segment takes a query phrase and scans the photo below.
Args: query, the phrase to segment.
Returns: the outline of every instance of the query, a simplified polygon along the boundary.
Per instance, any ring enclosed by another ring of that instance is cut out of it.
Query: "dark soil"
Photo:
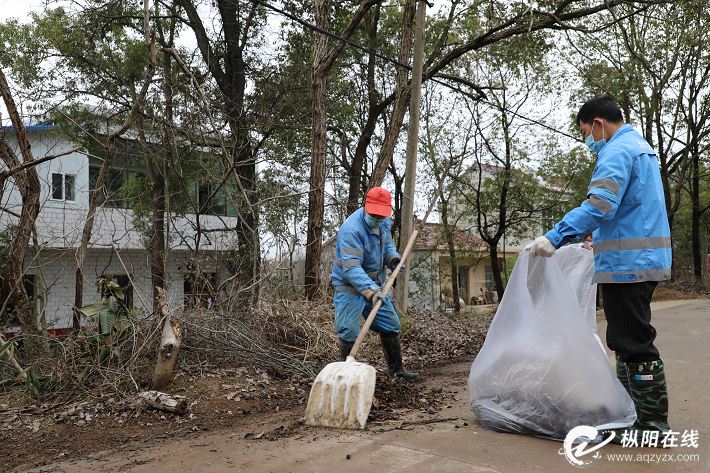
[[[47,400],[40,404],[26,396],[20,397],[9,388],[0,401],[0,471],[21,471],[63,460],[75,459],[104,450],[120,448],[129,450],[138,446],[147,446],[173,438],[197,437],[207,431],[236,431],[249,429],[253,438],[273,439],[301,434],[305,428],[301,423],[313,379],[251,367],[228,367],[202,364],[197,367],[183,367],[176,370],[174,382],[163,392],[188,397],[189,406],[187,413],[182,415],[159,411],[141,402],[137,395],[121,396],[115,394],[91,397],[57,405],[58,401]],[[495,306],[479,308],[475,314],[460,317],[413,309],[409,310],[407,316],[411,321],[402,335],[403,359],[409,371],[419,371],[423,378],[450,376],[457,379],[442,379],[438,386],[466,383],[460,374],[444,374],[440,368],[448,364],[473,360],[481,347],[494,313]],[[384,421],[393,421],[413,411],[432,414],[446,408],[457,392],[438,388],[426,388],[423,382],[406,382],[386,376],[386,368],[376,344],[371,340],[369,353],[363,353],[363,358],[378,370],[376,390],[368,425],[375,429]],[[261,432],[258,427],[267,416],[271,418],[277,416],[282,426],[270,432]]]
[[[652,301],[682,300],[695,299],[705,299],[710,298],[710,285],[691,284],[681,283],[675,283],[667,281],[662,281],[656,288],[653,295]]]

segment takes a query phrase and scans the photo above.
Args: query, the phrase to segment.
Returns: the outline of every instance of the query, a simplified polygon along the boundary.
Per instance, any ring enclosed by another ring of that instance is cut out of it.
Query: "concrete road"
[[[244,439],[245,432],[223,433],[185,440],[170,440],[159,446],[101,452],[85,459],[47,466],[32,471],[103,471],[164,472],[221,471],[277,472],[319,472],[330,473],[364,471],[416,473],[421,472],[567,472],[580,470],[560,454],[563,443],[517,435],[488,432],[481,427],[470,409],[466,384],[470,365],[459,364],[446,367],[453,373],[460,373],[460,382],[451,388],[459,390],[460,399],[440,412],[440,416],[458,420],[416,426],[409,430],[395,429],[391,426],[374,426],[368,431],[335,431],[327,429],[306,428],[301,436],[273,441],[249,441]],[[710,379],[708,375],[710,328],[710,300],[654,303],[653,324],[658,330],[657,345],[665,362],[670,401],[670,425],[675,432],[698,431],[696,447],[687,446],[667,449],[625,448],[615,445],[606,445],[600,448],[598,458],[583,457],[591,463],[582,469],[591,472],[689,472],[710,471]],[[260,430],[269,431],[279,426],[279,417],[263,420]],[[606,326],[600,321],[598,332],[603,340]],[[381,427],[393,429],[384,432]],[[621,459],[616,455],[628,455]]]

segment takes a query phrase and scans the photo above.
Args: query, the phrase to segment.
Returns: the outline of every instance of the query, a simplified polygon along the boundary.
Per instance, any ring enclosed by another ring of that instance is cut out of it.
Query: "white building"
[[[38,248],[32,241],[25,262],[25,285],[31,297],[43,292],[46,304],[45,315],[48,328],[58,330],[71,327],[75,289],[76,255],[88,210],[90,197],[101,162],[101,158],[88,156],[82,152],[73,152],[35,166],[41,182],[40,212],[36,222]],[[144,308],[152,312],[152,294],[150,256],[138,230],[134,227],[134,213],[119,199],[108,198],[97,211],[84,269],[83,305],[99,302],[101,296],[95,282],[97,278],[110,276],[122,286],[129,286],[127,302],[134,308]],[[166,260],[168,305],[170,310],[182,307],[187,295],[203,292],[191,288],[185,277],[190,259],[194,254],[195,216],[173,217],[166,219],[170,229],[169,248]],[[234,231],[221,231],[202,235],[199,256],[200,272],[214,283],[228,276],[228,264],[215,262],[215,258],[233,245]],[[57,154],[77,147],[54,131],[52,125],[27,126],[28,137],[34,159]],[[17,222],[17,216],[21,211],[21,197],[11,177],[6,181],[0,204],[0,232]],[[220,215],[199,215],[203,229],[227,229],[236,225],[235,213],[227,201],[212,206]],[[118,194],[125,183],[141,174],[141,170],[129,167],[118,155],[109,173],[108,189]],[[12,127],[4,128],[4,139],[22,160]],[[199,200],[206,196],[204,185],[197,183],[193,197]],[[39,304],[35,304],[35,310],[39,318]],[[14,326],[4,327],[12,332]],[[2,162],[2,169],[8,169]]]

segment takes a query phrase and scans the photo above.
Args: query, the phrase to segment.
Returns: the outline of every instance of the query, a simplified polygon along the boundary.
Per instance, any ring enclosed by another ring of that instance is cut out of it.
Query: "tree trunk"
[[[366,155],[380,115],[386,108],[385,104],[378,104],[378,96],[375,81],[375,65],[376,59],[374,54],[370,54],[368,61],[367,79],[368,91],[368,115],[366,123],[359,138],[349,171],[349,191],[347,207],[347,215],[353,214],[360,206],[360,194],[362,182],[362,171]],[[369,46],[372,51],[377,50],[377,36],[380,11],[379,3],[371,14],[367,16],[367,28],[370,41]]]
[[[701,222],[700,197],[700,160],[699,153],[697,149],[697,145],[694,145],[691,169],[691,190],[692,212],[692,226],[691,230],[692,240],[692,252],[694,272],[694,277],[697,282],[701,282],[703,273],[702,268],[703,263],[707,264],[707,260],[704,263],[701,252],[700,231]],[[705,260],[708,258],[705,255]]]
[[[140,393],[139,397],[149,405],[157,409],[167,412],[183,414],[187,411],[188,405],[188,397],[182,396],[172,395],[155,391],[148,391]]]
[[[324,205],[324,187],[326,175],[326,150],[327,146],[326,81],[328,69],[323,69],[323,64],[328,52],[328,36],[321,34],[317,34],[314,48],[311,78],[312,130],[312,154],[309,201],[306,256],[305,263],[305,292],[308,300],[313,300],[319,297],[321,288],[320,267],[322,248],[322,240]],[[327,31],[330,29],[330,0],[314,0],[314,14],[317,26]]]
[[[313,115],[312,132],[312,155],[308,218],[307,241],[305,264],[305,291],[307,299],[312,300],[319,296],[321,288],[320,273],[322,246],[322,237],[324,206],[325,167],[327,146],[326,84],[327,75],[345,44],[344,40],[339,42],[328,52],[328,37],[323,34],[317,34],[315,43],[311,76],[311,103]],[[330,29],[330,0],[319,0],[314,3],[314,15],[317,26],[327,31]],[[352,36],[357,26],[369,9],[378,0],[364,0],[340,36],[346,39]]]
[[[182,331],[178,324],[171,320],[167,307],[165,292],[162,288],[158,288],[159,294],[159,312],[163,321],[161,341],[156,364],[151,384],[151,387],[155,389],[161,389],[171,383],[173,369],[179,351],[182,335]]]
[[[501,276],[501,272],[498,259],[497,241],[495,245],[490,245],[490,251],[491,265],[494,281],[496,287],[499,303],[502,299],[504,294],[504,288],[503,281]]]
[[[251,204],[257,200],[256,165],[246,122],[243,117],[238,121],[231,121],[232,134],[236,137],[235,155],[232,159],[236,162],[235,173],[243,186],[246,198],[240,194],[238,201],[240,206],[243,210],[236,224],[237,246],[237,259],[238,285],[242,288],[252,288],[239,297],[243,303],[250,307],[254,306],[258,301],[260,286],[257,282],[260,276],[261,258],[259,246],[259,224],[258,209]]]
[[[39,295],[39,314],[40,328],[46,344],[48,347],[48,330],[46,318],[47,294],[42,267],[43,267],[41,252],[36,226],[33,229],[33,243],[35,251],[34,259],[38,277],[37,284]]]
[[[147,74],[140,92],[126,120],[120,129],[110,135],[107,140],[105,158],[98,177],[95,189],[91,197],[86,221],[83,229],[81,242],[76,254],[77,266],[75,281],[75,295],[73,325],[73,330],[78,331],[81,325],[79,308],[83,306],[83,289],[84,275],[83,271],[90,237],[92,233],[94,220],[98,203],[115,150],[115,140],[129,128],[140,106],[143,102],[155,72],[157,55],[154,42],[152,40],[148,46],[149,52],[149,64]]]
[[[17,230],[14,236],[8,252],[8,260],[2,268],[3,286],[9,295],[7,301],[2,301],[2,307],[13,305],[23,330],[31,333],[36,332],[36,322],[32,309],[25,303],[27,296],[24,286],[24,265],[29,243],[40,208],[40,181],[35,167],[31,166],[13,175],[13,179],[21,194],[22,206]],[[0,92],[12,122],[16,137],[23,159],[23,164],[30,163],[34,161],[27,138],[26,131],[18,112],[4,74],[0,69]],[[4,140],[4,136],[0,135],[0,156],[10,169],[21,165],[17,157]],[[4,311],[0,319],[4,319]]]
[[[239,292],[240,302],[249,306],[255,304],[258,298],[260,286],[258,282],[261,263],[259,248],[258,211],[252,204],[257,198],[256,166],[250,134],[251,130],[245,107],[245,94],[247,83],[247,64],[244,58],[248,43],[252,38],[251,30],[258,18],[256,14],[257,4],[251,4],[245,11],[241,5],[231,0],[217,0],[213,3],[219,12],[222,23],[221,38],[217,41],[209,37],[196,6],[198,2],[190,0],[178,0],[174,2],[183,8],[188,20],[183,20],[194,32],[197,45],[210,75],[221,92],[230,131],[230,158],[235,166],[233,172],[240,190],[236,204],[239,208],[239,215],[235,230],[237,240],[236,283],[241,289],[251,287],[250,291]],[[231,167],[231,163],[224,162],[225,167]],[[215,134],[222,133],[215,127]]]
[[[214,72],[214,76],[227,104],[227,115],[234,149],[232,159],[235,166],[234,171],[244,190],[244,195],[240,195],[238,201],[242,211],[236,226],[238,256],[237,261],[238,285],[244,288],[253,288],[239,296],[241,302],[250,307],[257,303],[260,286],[257,282],[260,274],[260,257],[258,241],[258,209],[252,205],[257,196],[256,166],[250,134],[250,126],[246,116],[245,103],[245,95],[247,83],[247,64],[244,58],[244,49],[250,29],[253,25],[251,19],[256,8],[256,4],[251,5],[247,19],[243,19],[245,13],[240,11],[240,5],[230,0],[218,0],[218,6],[224,27],[223,32],[227,58],[224,62],[224,71]]]
[[[152,185],[152,205],[153,209],[152,220],[151,259],[151,272],[153,299],[153,313],[157,315],[161,306],[161,288],[167,288],[165,273],[166,246],[165,211],[166,206],[165,197],[166,191],[165,187],[168,163],[172,155],[172,137],[171,128],[173,124],[173,95],[172,72],[172,55],[165,54],[163,64],[163,91],[165,99],[165,121],[168,126],[164,126],[161,160],[159,168],[160,172],[156,173],[151,156],[146,157],[147,173]],[[172,30],[167,47],[172,47]]]
[[[385,133],[385,138],[372,173],[370,188],[381,186],[385,176],[387,168],[392,159],[395,148],[399,138],[406,112],[410,104],[411,88],[408,84],[408,73],[407,69],[397,66],[397,83],[396,98],[389,125]],[[416,8],[416,0],[405,0],[401,32],[401,40],[399,62],[403,64],[409,64],[412,47],[412,33]]]
[[[460,302],[458,276],[458,267],[456,259],[456,255],[454,237],[454,233],[448,222],[448,202],[442,196],[441,201],[441,216],[450,259],[450,264],[452,287],[452,293],[454,301],[454,307],[455,313],[459,314],[461,309]]]

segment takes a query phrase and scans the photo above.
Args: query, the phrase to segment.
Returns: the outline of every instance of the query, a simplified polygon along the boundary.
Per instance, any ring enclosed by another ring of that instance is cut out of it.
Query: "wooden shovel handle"
[[[384,297],[386,297],[390,289],[406,260],[417,238],[419,231],[414,229],[399,263],[393,271],[382,291]],[[378,299],[365,322],[356,341],[348,356],[355,357],[377,313],[382,305],[382,300]]]

